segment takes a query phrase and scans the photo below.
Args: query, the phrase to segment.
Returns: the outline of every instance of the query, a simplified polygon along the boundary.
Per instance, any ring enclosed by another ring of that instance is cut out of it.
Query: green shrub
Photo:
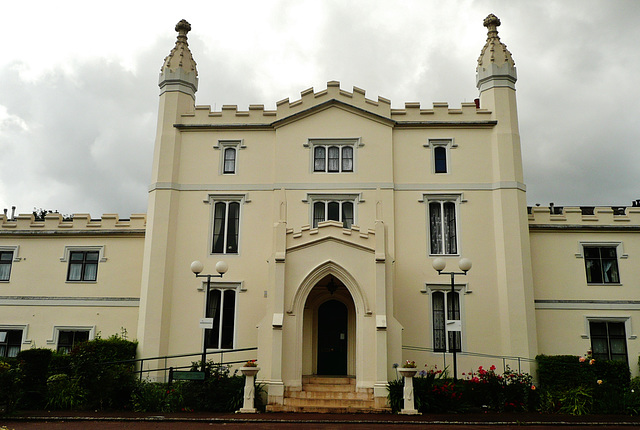
[[[129,406],[132,393],[137,382],[133,364],[109,364],[109,363],[134,359],[137,346],[137,342],[132,342],[115,335],[107,339],[96,339],[78,344],[71,352],[70,356],[72,373],[78,380],[81,386],[86,392],[86,405],[91,408],[125,408]]]
[[[143,381],[138,383],[132,394],[132,406],[134,411],[141,412],[176,412],[184,409],[182,394],[182,383],[173,383],[169,388],[168,384]]]
[[[19,392],[18,386],[19,382],[19,371],[17,367],[17,360],[9,359],[5,361],[0,361],[0,415],[11,412],[14,408],[18,398]]]
[[[231,375],[229,366],[216,364],[212,362],[207,362],[205,369],[205,381],[185,381],[183,384],[183,391],[184,407],[188,409],[213,412],[234,412],[242,407],[244,391],[244,378],[236,375]],[[261,387],[256,387],[256,394],[255,398],[259,402]],[[192,366],[196,369],[200,369],[200,363],[195,362]]]
[[[47,381],[47,403],[45,407],[55,409],[78,409],[83,407],[86,399],[86,391],[81,387],[77,378],[71,378],[66,374],[56,374],[49,377]]]
[[[542,355],[537,357],[540,386],[544,393],[543,409],[575,414],[592,413],[624,413],[627,409],[627,404],[632,405],[635,399],[630,394],[630,371],[627,364],[619,361],[595,360],[588,356],[584,357],[572,356],[546,356]]]
[[[34,348],[26,350],[20,351],[16,358],[19,363],[20,377],[19,392],[20,390],[19,407],[25,409],[38,409],[44,407],[46,402],[46,383],[48,375],[48,369],[52,353],[51,349],[41,348]]]

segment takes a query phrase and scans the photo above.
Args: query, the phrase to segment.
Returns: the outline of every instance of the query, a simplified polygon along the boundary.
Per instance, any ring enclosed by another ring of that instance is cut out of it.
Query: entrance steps
[[[351,377],[311,376],[303,376],[302,385],[302,390],[285,389],[284,398],[284,405],[267,405],[267,412],[302,412],[325,413],[380,413],[391,412],[385,408],[376,408],[372,388],[356,389],[355,378]]]

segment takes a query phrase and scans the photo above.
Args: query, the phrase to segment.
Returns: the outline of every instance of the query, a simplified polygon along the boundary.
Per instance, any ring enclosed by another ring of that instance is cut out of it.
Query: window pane
[[[209,298],[209,307],[206,316],[213,319],[213,329],[205,329],[205,346],[208,348],[213,348],[218,349],[219,347],[220,315],[221,311],[220,307],[221,303],[221,290],[211,290]]]
[[[350,146],[344,146],[342,149],[342,171],[345,172],[349,172],[353,171],[353,148]]]
[[[11,265],[12,264],[0,264],[0,281],[8,281],[10,277]]]
[[[234,148],[226,148],[224,152],[224,166],[223,173],[235,173],[235,169],[236,149]]]
[[[340,204],[337,202],[330,202],[329,204],[328,202],[327,220],[340,221]]]
[[[321,146],[318,146],[314,148],[314,171],[319,171],[324,172],[325,170],[325,148]]]
[[[214,215],[213,250],[213,253],[224,253],[224,232],[225,228],[226,208],[226,203],[222,202],[218,202],[215,204]]]
[[[351,202],[343,202],[342,205],[342,209],[343,227],[348,229],[352,226],[354,221],[353,208],[353,203]]]
[[[430,254],[443,254],[442,239],[442,229],[441,210],[441,206],[439,202],[433,202],[429,204],[430,230],[430,247],[431,245]]]
[[[82,280],[82,263],[78,264],[79,263],[70,263],[69,267],[68,280],[71,281],[78,281]]]
[[[5,333],[1,342],[0,340],[0,357],[16,357],[20,349],[22,341],[22,330],[6,330],[1,333]]]
[[[446,152],[446,147],[439,146],[434,148],[434,152],[435,173],[447,173]]]
[[[13,256],[13,252],[9,252],[4,251],[0,252],[0,261],[4,262],[9,261],[9,262],[11,261]]]
[[[86,254],[86,261],[98,261],[98,259],[99,253],[96,251],[87,251]]]
[[[84,252],[71,252],[70,255],[70,260],[73,261],[83,261],[84,259]]]
[[[457,254],[456,222],[455,215],[455,204],[447,201],[444,205],[444,215],[445,221],[444,225],[445,245],[445,254]]]
[[[222,333],[221,348],[229,349],[233,349],[233,340],[235,316],[235,291],[231,290],[226,290],[224,293],[222,323]]]
[[[238,251],[239,220],[239,216],[240,204],[237,202],[230,202],[229,205],[228,221],[227,244],[226,253],[237,253]]]
[[[97,263],[87,263],[85,266],[84,271],[84,275],[83,280],[86,281],[96,281],[97,277],[97,269],[98,267]]]
[[[440,292],[433,292],[432,295],[433,325],[433,347],[435,351],[444,351],[446,346],[445,343],[445,325],[444,302],[444,293]]]
[[[315,202],[314,205],[313,228],[317,228],[319,222],[321,222],[325,221],[325,203],[323,202]]]
[[[588,283],[620,283],[617,260],[616,247],[592,247],[584,247],[584,254],[586,275]]]
[[[334,146],[328,148],[328,171],[331,172],[338,172],[340,166],[339,162],[340,156],[340,151],[338,147]]]

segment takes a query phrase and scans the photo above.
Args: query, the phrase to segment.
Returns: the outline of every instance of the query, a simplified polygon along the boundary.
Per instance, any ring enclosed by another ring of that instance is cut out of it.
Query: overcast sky
[[[329,80],[340,80],[342,89],[363,88],[368,98],[388,97],[393,107],[402,108],[405,102],[420,102],[423,109],[443,100],[455,108],[478,97],[474,67],[487,35],[481,21],[491,12],[503,21],[498,33],[513,55],[518,71],[517,94],[528,204],[585,205],[628,205],[640,196],[640,150],[640,0],[496,1],[289,0],[271,1],[114,1],[106,2],[33,0],[2,3],[4,43],[0,60],[0,210],[15,205],[19,213],[30,213],[34,207],[58,210],[63,213],[118,214],[122,217],[146,211],[159,93],[157,81],[162,61],[176,43],[175,23],[184,18],[193,25],[188,40],[198,67],[200,81],[195,103],[219,110],[224,103],[247,109],[249,104],[264,104],[270,110],[281,99],[297,100],[301,91],[311,87],[321,91]]]

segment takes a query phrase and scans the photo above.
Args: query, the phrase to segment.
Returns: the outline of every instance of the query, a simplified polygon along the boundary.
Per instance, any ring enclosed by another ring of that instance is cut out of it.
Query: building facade
[[[407,359],[431,365],[452,365],[450,348],[458,350],[457,367],[466,370],[495,363],[532,371],[530,360],[538,354],[583,354],[592,347],[597,357],[628,360],[635,374],[638,348],[633,322],[640,318],[636,250],[640,251],[640,208],[527,208],[515,96],[516,70],[512,56],[498,36],[499,20],[491,14],[484,22],[489,32],[476,66],[479,99],[455,109],[442,102],[425,109],[415,102],[395,109],[387,98],[368,99],[363,89],[344,90],[332,80],[323,91],[305,90],[298,101],[279,101],[274,111],[252,104],[247,111],[224,105],[219,112],[194,104],[199,75],[187,42],[188,22],[179,22],[177,44],[164,61],[160,78],[160,106],[147,214],[122,221],[111,215],[95,220],[77,214],[71,222],[49,214],[42,223],[29,216],[3,217],[0,224],[0,345],[7,356],[21,347],[52,345],[63,351],[75,340],[122,331],[139,341],[139,357],[157,357],[207,349],[211,352],[256,347],[249,357],[258,359],[272,410],[286,410],[287,398],[304,389],[310,375],[348,375],[356,391],[368,396],[368,408],[385,406],[388,380],[396,377],[393,365]],[[212,280],[208,300],[206,284],[189,270],[192,260],[203,261],[205,273],[215,273],[215,264],[223,259],[230,267],[224,277]],[[456,270],[461,257],[472,259],[473,269],[453,282],[431,268],[435,258],[445,258],[448,271]],[[197,324],[203,316],[213,319],[212,329],[203,330]]]

